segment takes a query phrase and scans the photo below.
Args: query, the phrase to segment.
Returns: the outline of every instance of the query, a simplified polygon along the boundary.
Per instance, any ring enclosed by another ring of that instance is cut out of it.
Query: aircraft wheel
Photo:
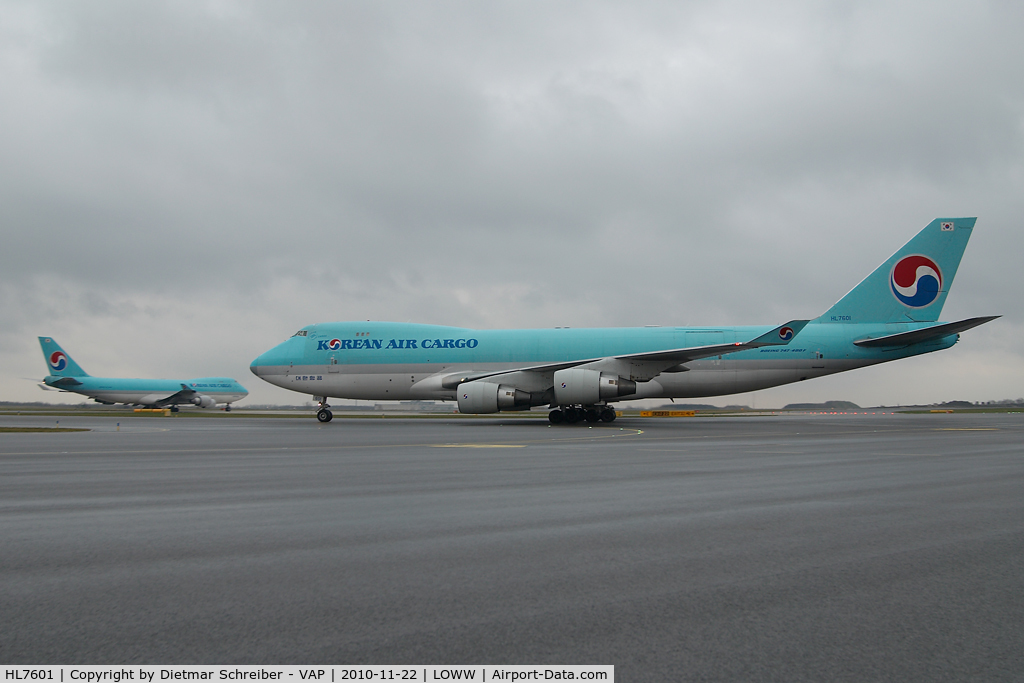
[[[561,424],[564,420],[564,413],[560,410],[556,409],[549,412],[549,416],[548,416],[550,424]]]
[[[601,417],[598,411],[594,409],[587,409],[584,414],[585,420],[589,423],[594,423],[600,421]]]
[[[228,412],[232,411],[231,410],[231,407],[229,403],[225,407],[225,411]]]
[[[616,418],[616,412],[612,409],[604,409],[600,414],[600,418],[603,422],[608,423],[613,422]]]
[[[579,422],[582,417],[579,410],[570,407],[563,410],[565,423],[572,424]]]
[[[324,408],[317,411],[317,418],[319,422],[324,423],[330,422],[333,418],[333,415],[331,411]]]
[[[170,407],[170,411],[173,413],[175,413],[179,412],[179,407],[175,405]]]

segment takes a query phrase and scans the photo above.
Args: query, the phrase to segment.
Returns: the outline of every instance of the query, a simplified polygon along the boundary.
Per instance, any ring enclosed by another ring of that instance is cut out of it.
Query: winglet
[[[773,345],[786,345],[796,337],[809,322],[809,320],[792,320],[754,339],[741,345],[750,348]]]

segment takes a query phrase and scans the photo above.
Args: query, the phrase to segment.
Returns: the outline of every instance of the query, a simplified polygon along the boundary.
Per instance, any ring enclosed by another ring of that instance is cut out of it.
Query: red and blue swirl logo
[[[341,340],[336,338],[331,340],[328,344],[329,349],[336,350],[340,349],[341,345]]]
[[[781,340],[786,341],[790,341],[794,336],[794,332],[792,328],[788,326],[783,326],[779,331],[779,336]]]
[[[49,363],[52,368],[57,371],[63,371],[67,366],[67,360],[65,354],[60,351],[54,351],[49,358]]]
[[[931,259],[922,255],[910,255],[899,260],[894,266],[890,278],[891,288],[895,297],[902,303],[908,307],[919,308],[927,306],[935,301],[942,287],[942,276],[938,265]]]

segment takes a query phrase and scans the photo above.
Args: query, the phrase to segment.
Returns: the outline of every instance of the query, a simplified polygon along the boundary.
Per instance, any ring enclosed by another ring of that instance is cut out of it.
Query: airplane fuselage
[[[378,322],[354,322],[313,324],[256,359],[250,368],[256,375],[277,386],[316,396],[369,400],[456,399],[458,389],[444,380],[466,374],[504,371],[591,359],[605,359],[657,351],[742,342],[773,329],[769,326],[711,327],[576,328],[484,330],[414,324]],[[628,362],[598,361],[589,365],[637,380],[636,392],[614,398],[610,401],[646,398],[690,398],[734,394],[767,388],[947,348],[957,343],[956,333],[929,342],[882,349],[862,348],[852,342],[928,327],[932,323],[836,324],[814,322],[806,326],[789,344],[745,350],[693,361],[677,371],[664,371],[651,379],[635,373]],[[525,391],[542,392],[550,387],[550,373],[517,372],[515,377],[503,376],[502,381],[511,382]]]

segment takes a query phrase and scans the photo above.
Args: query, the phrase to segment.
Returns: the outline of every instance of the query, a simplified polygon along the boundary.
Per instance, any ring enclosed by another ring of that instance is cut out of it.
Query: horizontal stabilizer
[[[1002,316],[987,316],[962,320],[957,322],[940,324],[925,328],[876,338],[868,338],[854,341],[855,345],[868,348],[883,347],[901,347],[934,340],[971,329],[993,320]]]

